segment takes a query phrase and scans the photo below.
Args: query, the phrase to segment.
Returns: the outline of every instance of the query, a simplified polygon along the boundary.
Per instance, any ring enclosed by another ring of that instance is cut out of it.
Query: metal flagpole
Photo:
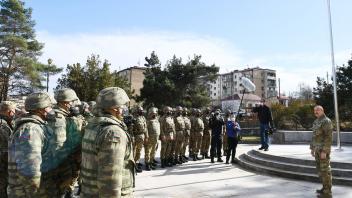
[[[338,104],[337,97],[336,78],[336,71],[334,54],[333,35],[332,29],[331,10],[330,4],[330,0],[327,0],[328,11],[329,23],[330,38],[331,56],[332,67],[333,85],[334,99],[335,117],[336,122],[337,140],[337,144],[338,150],[341,150],[340,130],[339,121]]]

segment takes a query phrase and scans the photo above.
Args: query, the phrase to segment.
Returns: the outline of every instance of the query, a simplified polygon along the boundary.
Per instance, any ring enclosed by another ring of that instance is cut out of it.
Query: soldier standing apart
[[[257,113],[260,124],[260,129],[261,147],[258,149],[261,150],[268,151],[269,145],[269,143],[268,132],[270,128],[273,128],[273,121],[271,111],[269,107],[265,104],[265,99],[263,99],[262,98],[261,103],[258,107],[254,107],[252,111],[252,112]]]
[[[209,122],[210,116],[211,111],[209,107],[207,107],[204,112],[203,116],[204,130],[202,141],[202,145],[201,150],[202,157],[204,160],[204,158],[208,159],[210,158],[208,153],[210,146],[211,134],[211,130],[209,126]]]
[[[11,136],[9,141],[8,160],[8,170],[9,176],[8,197],[57,197],[57,194],[53,194],[53,190],[47,188],[55,188],[55,186],[49,178],[43,175],[48,174],[52,167],[53,163],[53,154],[50,146],[52,145],[53,133],[50,128],[46,126],[47,124],[48,115],[54,114],[52,110],[52,106],[55,101],[51,98],[47,92],[30,94],[25,101],[25,108],[29,113],[16,120],[14,132]]]
[[[331,120],[325,115],[323,107],[318,105],[314,107],[314,113],[317,119],[313,123],[313,132],[312,141],[310,145],[311,153],[313,157],[315,157],[317,171],[323,186],[322,189],[315,191],[319,194],[318,197],[332,197],[332,191],[331,193],[332,183],[332,177],[330,163],[330,158],[332,139],[333,128]]]
[[[176,135],[175,150],[175,156],[174,160],[177,164],[181,164],[185,162],[182,157],[182,149],[184,140],[185,124],[184,119],[182,115],[182,112],[183,110],[181,106],[177,106],[176,109],[175,117],[174,118]]]
[[[191,125],[191,121],[189,117],[188,116],[188,110],[189,109],[185,108],[183,110],[183,116],[185,124],[184,141],[183,147],[182,150],[182,156],[185,162],[188,162],[188,158],[186,156],[186,150],[187,146],[191,145],[189,144],[190,136]]]
[[[155,155],[158,144],[158,140],[160,135],[160,123],[158,119],[158,109],[154,107],[151,107],[148,112],[148,118],[147,122],[148,134],[149,137],[148,142],[145,147],[145,158],[146,170],[148,170],[148,171],[152,169],[154,170],[156,168],[157,162],[155,159]]]
[[[142,147],[148,142],[148,135],[146,119],[143,114],[144,114],[143,107],[139,106],[136,109],[136,116],[134,120],[133,121],[133,125],[134,145],[134,159],[137,164],[136,169],[137,172],[142,172],[142,164],[139,162],[141,154]]]
[[[14,123],[13,124],[15,114],[16,106],[17,105],[13,102],[9,101],[2,101],[0,104],[0,196],[5,198],[7,197],[8,175],[8,144],[9,138],[11,135],[13,131]]]
[[[201,111],[200,109],[196,109],[195,112],[195,118],[193,119],[191,131],[191,136],[193,140],[192,151],[193,162],[194,161],[200,160],[202,159],[198,157],[198,153],[200,150],[202,142],[203,133],[204,129],[204,124],[201,115]]]
[[[81,196],[90,198],[107,197],[133,197],[133,188],[135,183],[135,179],[133,153],[131,138],[127,132],[127,128],[123,121],[123,111],[129,99],[126,93],[123,89],[116,87],[109,87],[100,91],[97,97],[97,114],[87,125],[83,139],[82,146],[82,160],[81,169],[82,187]]]
[[[214,162],[215,153],[217,156],[217,162],[223,162],[223,160],[221,158],[221,149],[222,145],[221,138],[223,126],[225,124],[223,118],[220,114],[220,110],[218,108],[210,120],[210,126],[212,130],[211,148],[210,152],[211,158],[211,163],[215,163]]]

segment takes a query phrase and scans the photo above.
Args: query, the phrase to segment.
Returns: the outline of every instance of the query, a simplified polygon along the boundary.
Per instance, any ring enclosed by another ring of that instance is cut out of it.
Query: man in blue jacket
[[[240,131],[240,125],[236,122],[236,118],[232,116],[232,117],[227,119],[226,126],[227,143],[226,160],[226,164],[229,164],[230,155],[231,157],[231,163],[235,163],[236,162],[235,159],[236,150],[239,139]]]

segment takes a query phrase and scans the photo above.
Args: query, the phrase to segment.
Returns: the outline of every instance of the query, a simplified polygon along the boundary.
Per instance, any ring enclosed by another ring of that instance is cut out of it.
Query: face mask
[[[55,112],[56,111],[52,110],[48,112],[47,111],[46,120],[55,120],[55,115],[56,117]]]
[[[72,116],[76,116],[80,114],[79,109],[78,107],[72,106],[69,108],[70,115]]]
[[[151,116],[153,120],[154,119],[156,118],[156,115],[153,115]]]

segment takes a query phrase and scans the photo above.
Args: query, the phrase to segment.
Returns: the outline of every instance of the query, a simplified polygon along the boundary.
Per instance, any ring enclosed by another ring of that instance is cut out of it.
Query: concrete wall
[[[312,138],[312,131],[277,131],[277,132],[273,134],[273,143],[280,144],[300,143],[310,143]],[[341,143],[344,144],[352,144],[352,132],[341,132]],[[333,137],[333,142],[336,143],[336,132],[334,132]]]

